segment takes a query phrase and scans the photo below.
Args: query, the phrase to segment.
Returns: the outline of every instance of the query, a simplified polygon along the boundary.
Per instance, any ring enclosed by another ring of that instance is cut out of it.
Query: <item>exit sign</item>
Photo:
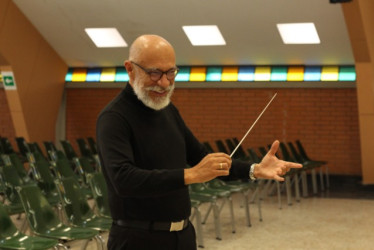
[[[16,89],[16,83],[14,77],[13,72],[7,71],[3,71],[2,73],[1,71],[2,77],[3,85],[6,90]]]

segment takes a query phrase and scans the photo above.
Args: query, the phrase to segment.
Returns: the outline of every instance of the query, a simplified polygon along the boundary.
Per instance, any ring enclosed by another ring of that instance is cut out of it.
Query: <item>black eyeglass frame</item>
[[[174,67],[166,71],[162,71],[158,69],[148,69],[132,61],[129,61],[133,64],[137,66],[150,76],[151,80],[155,81],[159,81],[165,73],[167,79],[170,81],[170,80],[174,80],[177,75],[179,71],[179,69],[178,67]],[[169,75],[172,74],[174,75]]]

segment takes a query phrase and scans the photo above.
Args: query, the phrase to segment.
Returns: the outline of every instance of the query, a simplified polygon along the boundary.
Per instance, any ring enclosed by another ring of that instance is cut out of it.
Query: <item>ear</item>
[[[134,68],[130,60],[126,60],[124,63],[124,67],[125,67],[129,76],[129,82],[131,85],[133,81],[135,77],[135,75]]]

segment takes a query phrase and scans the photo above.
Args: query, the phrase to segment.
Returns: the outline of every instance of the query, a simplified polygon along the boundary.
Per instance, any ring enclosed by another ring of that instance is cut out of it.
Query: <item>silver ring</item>
[[[223,168],[223,163],[220,163],[220,170],[224,169]]]

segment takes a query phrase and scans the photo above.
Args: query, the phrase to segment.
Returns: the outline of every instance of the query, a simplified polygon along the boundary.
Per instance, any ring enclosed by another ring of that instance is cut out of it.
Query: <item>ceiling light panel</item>
[[[127,44],[116,28],[86,28],[85,30],[88,35],[97,47],[101,48],[116,47],[127,47]]]
[[[223,37],[219,29],[216,25],[196,25],[194,26],[183,26],[183,29],[188,38],[193,46],[211,46],[226,45],[225,39]]]
[[[284,44],[320,44],[320,39],[319,37],[315,26],[314,23],[286,23],[282,24],[277,24],[277,27],[282,39]]]

